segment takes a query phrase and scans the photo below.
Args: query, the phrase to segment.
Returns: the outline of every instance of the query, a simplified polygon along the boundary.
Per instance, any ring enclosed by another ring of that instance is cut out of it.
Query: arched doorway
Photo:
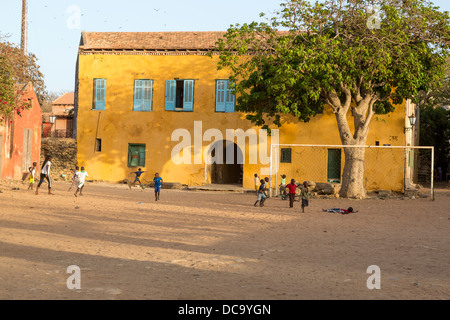
[[[241,150],[236,143],[229,141],[225,140],[217,143],[211,147],[211,157],[217,160],[211,164],[211,183],[216,184],[237,184],[242,185],[243,173],[243,155]],[[222,154],[216,149],[222,147]],[[216,153],[219,158],[221,159],[216,158]]]

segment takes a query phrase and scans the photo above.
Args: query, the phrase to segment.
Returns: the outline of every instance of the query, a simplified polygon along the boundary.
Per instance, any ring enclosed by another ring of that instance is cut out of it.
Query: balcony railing
[[[50,132],[43,132],[43,138],[73,138],[73,130],[54,130]]]

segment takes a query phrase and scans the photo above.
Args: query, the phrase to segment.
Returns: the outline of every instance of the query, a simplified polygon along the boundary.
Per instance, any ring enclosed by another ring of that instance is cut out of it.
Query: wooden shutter
[[[225,112],[230,113],[236,112],[235,111],[235,96],[232,92],[231,88],[230,87],[230,81],[226,81],[225,103]]]
[[[152,111],[152,101],[153,85],[153,81],[151,80],[144,80],[143,83],[143,106],[142,110],[145,111]]]
[[[130,145],[129,148],[129,166],[132,167],[137,167],[139,164],[139,152],[138,148],[134,145]]]
[[[174,111],[175,109],[176,95],[176,81],[174,80],[167,80],[166,83],[166,89],[165,106],[165,110],[168,111]]]
[[[226,90],[226,81],[224,80],[217,80],[216,85],[216,112],[225,112],[226,108],[225,100]]]
[[[95,79],[94,82],[94,109],[97,110],[105,110],[106,100],[106,79]]]
[[[135,80],[134,93],[134,105],[133,110],[136,111],[142,111],[143,109],[143,92],[144,88],[143,87],[143,81],[141,80]]]
[[[131,167],[132,157],[131,159],[132,151],[132,147],[133,146],[129,145],[128,150],[128,167]]]
[[[415,154],[414,150],[410,150],[412,151],[409,151],[409,159],[408,163],[409,167],[414,167]]]
[[[128,166],[131,167],[136,167],[140,166],[141,167],[145,167],[145,161],[146,145],[144,144],[131,144],[129,145]]]
[[[145,167],[145,149],[146,149],[145,145],[140,145],[138,146],[139,160],[139,166],[144,167]]]
[[[152,94],[153,80],[135,80],[134,106],[133,111],[152,111]]]
[[[184,83],[184,96],[183,107],[183,111],[189,112],[193,111],[194,97],[194,80],[185,80]]]
[[[28,172],[28,168],[31,166],[32,158],[32,143],[33,133],[31,129],[24,129],[23,142],[22,163],[22,171],[24,172]]]

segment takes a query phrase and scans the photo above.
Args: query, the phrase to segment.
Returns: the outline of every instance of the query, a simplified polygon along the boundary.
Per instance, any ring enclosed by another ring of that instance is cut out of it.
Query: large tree
[[[448,172],[448,165],[450,158],[450,109],[447,108],[450,106],[450,59],[447,59],[446,72],[441,82],[432,87],[427,91],[420,92],[416,100],[420,114],[419,121],[420,131],[419,140],[421,146],[435,146],[435,161],[436,167],[441,167],[444,175]]]
[[[271,123],[281,126],[281,115],[288,114],[295,116],[298,120],[307,122],[323,107],[332,109],[338,125],[339,135],[343,145],[365,146],[373,114],[391,112],[406,99],[415,99],[419,92],[426,92],[441,79],[444,72],[444,63],[449,53],[450,27],[448,12],[442,12],[427,0],[330,0],[313,3],[302,0],[291,0],[281,4],[281,10],[266,22],[230,26],[223,38],[218,41],[216,50],[220,55],[219,68],[230,68],[233,87],[237,96],[237,110],[248,113],[247,118],[256,124],[266,126]],[[366,193],[364,185],[364,168],[365,148],[344,147],[345,160],[340,197],[364,197]],[[354,131],[347,121],[349,113],[353,117]]]
[[[12,43],[8,42],[7,37],[0,34],[0,72],[2,75],[1,85],[3,85],[2,95],[4,96],[3,103],[8,99],[8,108],[4,107],[0,112],[4,115],[1,116],[8,116],[13,108],[20,109],[28,107],[20,101],[21,92],[17,90],[17,85],[32,82],[35,91],[40,104],[43,105],[48,99],[48,95],[45,84],[43,75],[38,64],[36,56],[32,53],[24,54],[21,49]],[[6,96],[10,97],[6,100]]]
[[[433,105],[424,105],[420,107],[420,144],[426,146],[435,146],[435,160],[436,168],[441,167],[444,177],[447,172],[448,163],[450,159],[450,111],[442,107]]]
[[[16,106],[17,94],[13,78],[12,77],[12,69],[9,60],[0,51],[0,125],[5,124],[7,120],[13,111]]]
[[[442,77],[441,81],[435,83],[427,88],[429,90],[425,91],[423,90],[419,92],[415,100],[416,103],[420,109],[428,107],[444,107],[450,105],[450,59],[447,59],[445,67],[445,72]]]

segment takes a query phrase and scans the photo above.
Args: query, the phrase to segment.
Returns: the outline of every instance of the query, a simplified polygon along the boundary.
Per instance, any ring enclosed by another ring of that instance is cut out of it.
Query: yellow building
[[[248,188],[254,188],[254,175],[267,176],[269,172],[270,143],[341,145],[335,117],[329,108],[308,123],[300,123],[290,116],[286,116],[277,136],[267,137],[241,113],[234,111],[234,98],[230,93],[227,80],[229,75],[226,70],[217,70],[218,56],[208,57],[206,53],[224,32],[179,32],[111,33],[83,32],[77,62],[75,109],[78,156],[78,164],[85,166],[92,180],[117,181],[128,180],[139,167],[146,172],[143,176],[143,181],[151,181],[157,171],[166,182],[178,182],[192,186],[213,183],[236,183]],[[332,148],[311,148],[283,147],[274,154],[280,162],[280,169],[275,175],[286,174],[288,179],[294,178],[298,181],[311,180],[318,182],[339,181],[344,163],[343,152]],[[368,189],[383,189],[402,190],[404,181],[404,151],[391,151],[390,155],[371,152],[366,153],[366,184]],[[385,116],[379,116],[372,122],[367,144],[372,145],[405,146],[405,105],[397,107],[395,112]],[[231,133],[247,135],[244,145],[236,140],[231,142]],[[211,158],[216,159],[230,157],[230,164],[211,164]],[[223,148],[215,148],[220,141],[225,141]],[[235,163],[238,155],[243,155],[243,161]]]

